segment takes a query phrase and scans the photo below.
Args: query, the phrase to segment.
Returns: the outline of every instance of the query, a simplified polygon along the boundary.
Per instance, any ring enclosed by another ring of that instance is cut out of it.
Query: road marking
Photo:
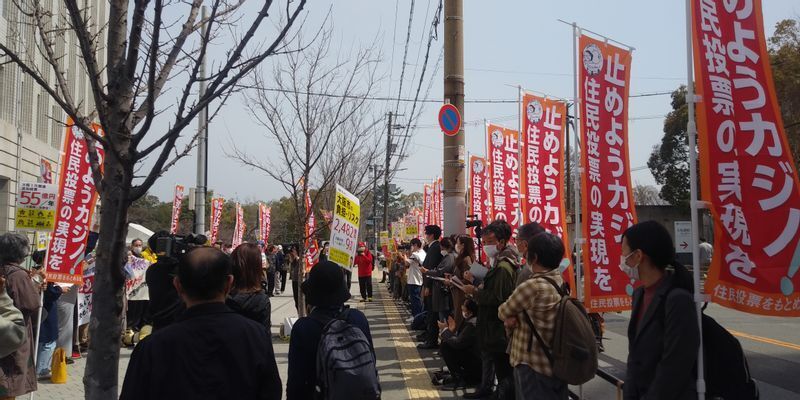
[[[770,344],[786,348],[800,351],[800,345],[791,343],[769,338],[758,336],[748,334],[728,329],[729,332],[734,335],[740,337],[768,344]]]
[[[409,334],[402,319],[402,315],[398,307],[391,298],[383,297],[384,293],[382,292],[381,300],[387,320],[388,325],[400,364],[401,373],[407,390],[409,399],[440,399],[439,391],[431,384],[429,373],[416,347]]]

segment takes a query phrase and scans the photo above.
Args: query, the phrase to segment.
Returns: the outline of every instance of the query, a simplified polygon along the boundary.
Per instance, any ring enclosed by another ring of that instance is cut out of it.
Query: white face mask
[[[637,264],[633,267],[628,266],[626,262],[629,257],[634,253],[632,252],[626,256],[621,256],[620,270],[621,270],[631,279],[635,280],[639,280],[639,264]]]
[[[462,312],[462,317],[463,315],[464,320],[468,320],[470,317],[471,316],[467,313]]]
[[[447,256],[445,255],[449,254],[449,252],[445,250],[442,250],[441,253],[442,256]]]
[[[495,258],[499,251],[498,250],[496,245],[484,245],[484,250],[486,254],[489,258]]]

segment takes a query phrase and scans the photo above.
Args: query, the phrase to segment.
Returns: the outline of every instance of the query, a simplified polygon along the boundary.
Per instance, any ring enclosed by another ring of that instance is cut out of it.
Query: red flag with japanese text
[[[267,243],[270,231],[270,217],[271,209],[264,204],[259,202],[259,240],[264,241],[264,243]]]
[[[170,233],[172,234],[176,234],[178,230],[179,225],[179,221],[184,191],[184,186],[180,185],[176,185],[174,190],[173,203],[171,218]]]
[[[309,271],[313,265],[313,261],[315,257],[317,249],[317,242],[313,237],[316,233],[316,226],[315,215],[312,208],[312,203],[309,189],[305,195],[306,218],[305,233],[305,247],[306,251],[305,256],[305,267],[306,271]]]
[[[431,193],[431,188],[429,184],[423,184],[423,222],[425,226],[430,225],[431,206],[430,202],[431,198],[430,191]]]
[[[490,221],[501,219],[506,220],[511,226],[514,238],[516,233],[521,223],[521,218],[519,162],[519,135],[517,131],[492,124],[487,124],[487,147],[490,151],[487,155],[490,168],[489,172],[491,200],[492,205],[490,215]]]
[[[579,42],[579,50],[582,54],[579,72],[581,131],[581,145],[582,229],[585,240],[582,251],[585,275],[584,283],[586,308],[593,312],[605,312],[626,310],[631,308],[633,290],[635,283],[619,268],[622,255],[621,234],[637,220],[633,195],[628,150],[628,100],[630,81],[631,52],[612,45],[606,42],[581,35]]]
[[[470,158],[470,180],[469,203],[468,215],[474,215],[474,218],[481,221],[483,226],[487,225],[491,218],[490,214],[491,210],[489,175],[489,167],[485,158],[472,155]],[[476,239],[476,249],[477,247],[477,236],[474,227],[470,229],[470,236]],[[486,262],[487,258],[482,249],[478,248],[480,252],[482,262]]]
[[[693,1],[693,41],[695,77],[699,99],[697,112],[702,190],[702,198],[710,203],[714,222],[714,249],[705,289],[713,302],[735,309],[755,314],[781,316],[800,316],[800,201],[800,185],[778,105],[765,38],[761,0],[743,2],[714,0]]]
[[[243,209],[239,203],[236,203],[236,217],[234,230],[232,242],[232,249],[236,248],[242,244],[245,228],[244,218],[243,213]]]
[[[433,183],[433,207],[432,224],[442,227],[441,226],[440,220],[442,211],[441,208],[442,207],[441,202],[441,191],[440,178],[436,178]]]
[[[444,190],[443,185],[443,178],[439,177],[436,183],[438,189],[437,204],[437,221],[438,221],[437,225],[444,231],[444,227],[443,223],[444,219],[443,200],[443,194]]]
[[[217,199],[212,199],[210,237],[210,243],[212,244],[216,243],[218,237],[219,229],[224,202],[224,198],[215,198]]]
[[[575,285],[574,272],[571,260],[568,233],[566,221],[565,188],[564,180],[565,134],[567,119],[567,109],[565,103],[525,93],[523,97],[522,123],[523,129],[520,147],[522,167],[520,172],[522,189],[525,194],[523,204],[523,223],[536,222],[547,231],[559,236],[563,241],[565,252],[560,268],[564,270],[564,276],[572,289]]]
[[[62,283],[83,284],[82,268],[90,225],[98,196],[89,159],[89,149],[83,132],[73,124],[72,120],[68,118],[60,165],[59,178],[59,189],[55,220],[55,227],[48,245],[47,258],[45,262],[48,280]],[[99,143],[95,143],[100,166],[103,165],[104,152]],[[92,127],[97,135],[104,136],[102,128],[95,123]]]

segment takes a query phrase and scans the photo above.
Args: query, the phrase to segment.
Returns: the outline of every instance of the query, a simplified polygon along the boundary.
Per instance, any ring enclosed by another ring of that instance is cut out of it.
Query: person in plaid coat
[[[563,279],[559,266],[564,254],[564,247],[560,238],[549,233],[539,233],[530,239],[527,248],[526,260],[533,274],[530,279],[523,282],[499,308],[498,317],[505,321],[506,327],[513,329],[511,341],[510,363],[513,368],[516,399],[567,400],[567,384],[553,376],[552,367],[539,341],[534,337],[532,330],[523,313],[527,313],[543,342],[550,343],[554,334],[555,320],[561,296],[553,285],[544,278],[548,278],[563,286]]]

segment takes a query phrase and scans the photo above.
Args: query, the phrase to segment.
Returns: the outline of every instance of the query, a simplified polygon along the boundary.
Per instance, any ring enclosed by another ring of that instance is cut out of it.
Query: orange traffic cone
[[[57,348],[54,353],[51,364],[51,383],[62,384],[67,382],[67,376],[66,353],[63,348]]]

